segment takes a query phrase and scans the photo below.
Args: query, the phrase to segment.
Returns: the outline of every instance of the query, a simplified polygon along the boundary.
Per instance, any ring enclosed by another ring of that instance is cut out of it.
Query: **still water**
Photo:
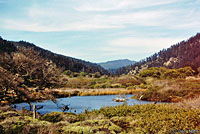
[[[43,108],[36,111],[39,112],[42,114],[59,111],[62,112],[62,107],[66,105],[69,105],[70,110],[66,112],[68,112],[81,113],[85,111],[86,109],[91,110],[96,109],[100,109],[101,107],[110,106],[114,106],[123,104],[125,102],[115,102],[111,100],[116,98],[116,96],[114,95],[105,95],[101,96],[76,96],[69,98],[58,98],[56,102],[57,103],[52,102],[51,100],[47,100],[42,102],[33,102],[32,104],[37,106],[35,107],[39,107],[42,106]],[[154,102],[144,101],[140,101],[133,99],[129,98],[135,95],[127,95],[128,100],[127,101],[126,103],[129,105],[152,103]],[[25,109],[29,109],[29,105],[26,103],[18,103],[20,104],[16,104],[16,109],[20,110],[23,106]]]

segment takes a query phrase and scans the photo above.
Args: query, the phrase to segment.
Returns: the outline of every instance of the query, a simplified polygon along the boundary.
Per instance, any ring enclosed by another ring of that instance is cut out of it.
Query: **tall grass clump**
[[[190,98],[191,99],[186,99],[181,102],[178,103],[179,106],[186,108],[196,109],[200,109],[200,96],[192,99]]]

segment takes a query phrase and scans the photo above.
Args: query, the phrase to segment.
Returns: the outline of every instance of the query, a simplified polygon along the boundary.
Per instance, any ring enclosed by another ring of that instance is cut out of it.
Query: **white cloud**
[[[68,13],[58,12],[49,11],[49,12],[39,9],[34,8],[29,10],[27,19],[14,19],[16,20],[11,19],[3,20],[5,25],[3,26],[8,29],[22,30],[38,32],[64,31],[72,31],[91,30],[104,29],[121,28],[128,27],[127,24],[133,25],[148,26],[154,26],[165,25],[165,23],[160,23],[162,19],[169,18],[170,14],[174,13],[176,11],[143,11],[131,13],[122,13],[109,15],[105,14],[102,15],[98,14],[80,14],[76,13],[72,14]]]
[[[45,23],[43,24],[36,22],[29,23],[29,21],[16,21],[11,19],[9,20],[3,21],[7,24],[4,27],[4,28],[14,30],[24,31],[41,32],[49,32],[66,31],[84,31],[100,29],[116,28],[115,26],[103,25],[99,24],[85,23],[84,24],[80,22],[76,22],[68,24],[57,24],[59,23],[45,24]]]
[[[154,6],[167,4],[172,3],[178,1],[176,0],[169,0],[165,1],[161,0],[101,0],[93,2],[95,1],[93,0],[86,0],[77,7],[75,7],[76,10],[81,11],[106,11],[117,10],[126,9],[141,8]]]
[[[178,25],[174,26],[176,27],[172,26],[173,29],[196,29],[199,30],[200,28],[200,20],[198,21],[193,21],[186,23]],[[197,29],[197,28],[198,28],[199,29]]]
[[[68,44],[64,50],[59,48],[56,52],[76,57],[80,57],[84,59],[94,59],[98,56],[100,60],[102,56],[111,57],[131,57],[140,59],[164,48],[166,48],[184,39],[182,38],[176,38],[179,33],[179,37],[188,36],[192,33],[199,31],[200,27],[199,0],[190,2],[189,0],[124,0],[59,0],[39,1],[32,0],[28,5],[26,0],[22,0],[20,4],[24,2],[20,8],[15,4],[11,5],[11,1],[4,5],[9,7],[7,8],[0,9],[3,13],[0,14],[0,28],[2,33],[8,29],[12,31],[15,30],[20,31],[43,32],[59,32],[59,35],[54,35],[63,37],[55,39],[58,44]],[[65,37],[72,32],[62,32],[60,31],[78,31],[73,33],[76,37],[71,38],[65,38]],[[79,46],[86,46],[87,51],[80,50]],[[44,48],[50,44],[55,45],[47,39],[48,44],[45,44]],[[79,37],[85,35],[83,43],[81,37]],[[0,0],[0,3],[8,1],[6,0]],[[175,37],[173,38],[166,38],[170,35]],[[74,46],[70,48],[69,45],[73,45],[78,44]],[[87,50],[93,48],[95,49],[92,51]],[[34,35],[38,33],[30,33]],[[80,31],[87,31],[85,32],[78,32]],[[44,36],[46,33],[42,33]],[[75,40],[78,43],[74,43]],[[79,47],[76,50],[75,47]]]
[[[104,17],[108,19],[104,20],[108,22],[107,23],[115,24],[118,25],[122,25],[126,26],[126,24],[136,25],[143,26],[158,26],[163,25],[160,21],[166,18],[170,18],[169,17],[171,14],[176,12],[177,11],[158,10],[156,11],[142,11],[131,13],[125,13],[114,15]]]
[[[185,29],[190,29],[191,31],[191,29],[199,31],[200,27],[200,16],[199,11],[195,10],[187,10],[181,9],[174,17],[170,17],[170,20],[168,20],[168,27],[172,29],[180,29],[184,30]]]
[[[179,29],[181,28],[188,29],[192,28],[195,29],[199,28],[200,22],[200,14],[197,13],[197,11],[188,9],[175,9],[165,8],[163,9],[155,7],[156,8],[143,8],[145,7],[149,7],[157,5],[176,4],[177,0],[170,0],[166,1],[160,0],[102,0],[95,1],[91,0],[85,0],[83,1],[77,0],[69,1],[63,1],[60,3],[55,1],[47,6],[43,6],[38,3],[24,9],[26,16],[20,18],[10,17],[5,18],[1,19],[1,23],[0,27],[13,30],[31,31],[38,32],[43,32],[66,31],[85,31],[103,29],[109,29],[124,28],[141,26],[145,26],[161,27],[173,29]],[[111,10],[119,10],[112,12],[106,12]],[[93,12],[95,11],[106,11],[104,12]],[[139,8],[136,10],[131,10],[131,9]],[[123,10],[127,8],[129,10]],[[88,10],[90,12],[84,12]]]

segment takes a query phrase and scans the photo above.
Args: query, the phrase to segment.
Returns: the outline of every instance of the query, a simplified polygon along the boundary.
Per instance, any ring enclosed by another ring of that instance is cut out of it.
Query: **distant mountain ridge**
[[[164,49],[158,52],[147,58],[135,63],[134,65],[131,65],[123,67],[117,70],[116,73],[118,75],[122,74],[133,73],[133,74],[137,73],[141,70],[146,69],[152,67],[164,67],[172,69],[174,68],[174,69],[187,66],[191,66],[197,73],[199,69],[200,71],[200,33],[197,33],[196,35],[190,38],[186,41],[181,41],[181,42],[171,46],[170,48],[166,49]]]
[[[126,59],[119,59],[121,60],[116,60],[104,62],[98,63],[100,65],[105,69],[107,70],[111,70],[120,68],[124,66],[131,65],[135,63],[135,61],[133,61]]]

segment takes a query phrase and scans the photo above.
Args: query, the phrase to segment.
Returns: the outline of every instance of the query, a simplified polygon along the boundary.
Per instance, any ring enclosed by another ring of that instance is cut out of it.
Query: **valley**
[[[0,133],[8,134],[13,133],[26,134],[30,129],[35,133],[78,133],[159,133],[166,133],[178,132],[179,130],[199,132],[200,128],[200,117],[199,119],[200,107],[199,101],[200,93],[200,70],[199,59],[200,33],[185,41],[183,41],[165,50],[163,50],[145,59],[127,66],[119,68],[114,72],[110,72],[96,63],[93,63],[66,56],[60,55],[38,47],[33,44],[23,41],[17,42],[0,39],[0,106]],[[100,98],[101,102],[97,101],[92,109],[87,109],[87,105],[77,113],[69,111],[64,111],[50,107],[59,100],[63,103],[62,107],[67,106],[73,98],[88,98],[85,102],[77,100],[70,103],[81,105],[94,102]],[[36,119],[32,118],[33,114],[31,110],[27,108],[33,104],[42,108],[47,99],[48,101],[47,108],[53,108],[53,111],[41,113],[38,111]],[[113,96],[124,94],[129,96],[130,103],[123,103],[112,102]],[[10,106],[17,107],[17,103],[28,103],[25,109],[17,109]],[[113,104],[108,106],[110,100]],[[142,102],[147,102],[152,104],[145,104]]]

